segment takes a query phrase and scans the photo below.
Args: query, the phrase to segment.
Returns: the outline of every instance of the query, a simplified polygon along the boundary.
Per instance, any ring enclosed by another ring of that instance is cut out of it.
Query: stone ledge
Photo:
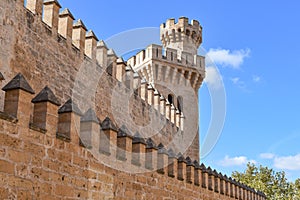
[[[1,111],[0,112],[0,119],[2,119],[13,123],[17,123],[18,121],[18,119],[13,116],[10,115]]]
[[[46,134],[47,130],[37,126],[38,125],[32,124],[34,123],[30,123],[29,126],[30,129],[36,131],[40,132],[44,134]]]

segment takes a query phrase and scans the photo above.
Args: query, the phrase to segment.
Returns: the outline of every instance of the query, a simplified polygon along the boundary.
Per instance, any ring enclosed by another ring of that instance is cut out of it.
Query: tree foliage
[[[300,200],[300,179],[298,179],[294,182],[289,182],[287,179],[284,171],[277,172],[272,169],[260,165],[259,167],[253,164],[248,163],[245,171],[241,173],[236,171],[232,173],[232,177],[238,181],[247,185],[257,190],[264,192],[268,200]]]

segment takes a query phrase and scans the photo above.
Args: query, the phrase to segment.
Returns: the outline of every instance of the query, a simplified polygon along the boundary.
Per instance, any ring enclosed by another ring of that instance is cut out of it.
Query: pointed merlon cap
[[[224,180],[226,181],[230,181],[229,180],[226,174],[224,176]]]
[[[208,166],[207,171],[210,176],[211,174],[212,176],[213,172],[210,166],[209,168]]]
[[[218,175],[218,176],[220,179],[224,179],[223,175],[220,171]]]
[[[147,80],[144,78],[142,78],[141,83],[142,84],[148,84]]]
[[[130,132],[126,126],[124,125],[122,125],[119,129],[117,136],[117,137],[121,138],[122,137],[132,137]]]
[[[159,154],[163,154],[168,155],[168,152],[162,143],[161,142],[158,146],[158,152]]]
[[[196,169],[200,169],[200,166],[198,161],[196,160],[194,160],[193,165],[194,165]]]
[[[207,173],[206,168],[206,166],[202,163],[201,162],[200,169],[205,173]]]
[[[107,52],[107,55],[111,56],[115,56],[116,55],[113,49],[109,49]]]
[[[132,65],[128,65],[125,67],[125,71],[133,71],[132,67],[130,66]]]
[[[176,111],[176,114],[181,115],[181,113],[178,108]]]
[[[170,105],[170,101],[169,103],[168,99],[166,99],[166,105]]]
[[[157,91],[159,90],[155,90],[154,92],[154,96],[155,94],[157,96],[161,94]]]
[[[116,126],[109,117],[106,117],[104,121],[102,122],[101,126],[102,130],[112,130],[117,132],[118,130],[118,128]]]
[[[106,48],[108,51],[108,48],[104,41],[102,40],[100,40],[97,44],[97,48]]]
[[[154,142],[151,138],[148,138],[146,142],[146,148],[149,149],[157,149],[157,148]]]
[[[113,49],[109,49],[107,52],[108,57],[109,56],[113,56],[117,57],[115,51]]]
[[[187,166],[194,166],[194,165],[190,157],[188,156],[186,159]]]
[[[0,71],[0,81],[6,80],[5,79],[2,73]]]
[[[73,101],[71,98],[58,110],[59,115],[60,114],[65,113],[69,113],[73,112],[77,114],[78,115],[82,116],[82,113],[79,108]]]
[[[7,91],[16,89],[20,89],[30,93],[33,94],[35,93],[25,78],[21,73],[18,73],[7,85],[2,88],[3,91]]]
[[[136,79],[140,78],[140,74],[139,76],[138,72],[134,72],[133,77]]]
[[[57,0],[44,0],[43,4],[45,5],[54,4],[52,3],[56,4],[60,9],[61,7],[61,6]]]
[[[99,40],[95,34],[92,30],[89,30],[86,34],[86,39],[90,39],[91,38],[97,40],[95,41],[99,41]]]
[[[37,96],[32,99],[32,103],[33,103],[50,102],[58,106],[60,106],[60,104],[58,100],[52,91],[47,85]]]
[[[176,155],[173,149],[171,147],[168,151],[168,154],[169,158],[176,158]]]
[[[79,19],[73,24],[73,28],[83,28],[86,32],[87,30],[87,29],[82,20],[80,19]]]
[[[153,88],[152,84],[149,84],[148,86],[148,90],[152,90],[155,91],[154,86]]]
[[[125,64],[125,62],[123,58],[121,57],[119,57],[116,62],[118,63],[116,64]]]
[[[162,94],[160,97],[160,101],[166,101],[166,100]]]
[[[218,176],[218,172],[214,169],[213,171],[213,175],[216,176]]]
[[[208,173],[208,170],[206,165],[202,163],[201,162],[200,169],[201,169],[203,173]]]
[[[238,181],[236,181],[237,186],[241,187],[243,185]],[[220,174],[218,174],[218,177],[221,178]]]
[[[61,17],[65,17],[68,16],[74,20],[75,20],[75,19],[73,15],[70,11],[69,9],[65,8],[64,10],[59,13],[60,18]]]
[[[92,122],[99,123],[99,119],[98,119],[94,110],[90,108],[91,109],[88,109],[85,113],[83,117],[81,117],[81,122]]]
[[[174,105],[175,104],[171,104],[171,109],[174,110],[176,109]]]
[[[144,137],[143,139],[139,132],[135,132],[137,133],[134,135],[132,143],[135,144],[145,144],[146,146],[146,143],[144,139]]]
[[[179,152],[177,156],[178,162],[182,162],[186,163],[186,161],[184,157],[180,151],[180,154]]]

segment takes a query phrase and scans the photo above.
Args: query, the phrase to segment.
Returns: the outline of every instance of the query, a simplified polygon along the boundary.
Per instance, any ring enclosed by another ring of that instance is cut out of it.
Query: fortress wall
[[[4,87],[5,93],[5,99],[4,112],[0,112],[0,199],[129,199],[204,199],[256,199],[261,200],[265,199],[264,195],[221,174],[212,169],[181,155],[176,156],[171,150],[167,152],[163,145],[152,145],[141,136],[128,136],[126,129],[117,129],[112,121],[108,117],[100,124],[92,109],[82,116],[76,104],[70,100],[60,107],[56,98],[50,88],[46,87],[35,96],[30,86],[20,73],[14,80]],[[33,105],[33,111],[29,108]]]
[[[147,95],[142,95],[142,88],[135,93],[131,90],[132,82],[124,77],[126,69],[117,62],[117,56],[101,42],[97,43],[97,37],[85,27],[82,21],[78,20],[73,25],[74,17],[67,9],[59,13],[60,6],[56,0],[46,0],[43,6],[43,0],[28,0],[25,8],[23,0],[2,0],[0,4],[0,59],[1,73],[4,78],[0,83],[4,89],[0,95],[1,108],[0,117],[0,199],[169,199],[255,199],[264,199],[263,195],[254,191],[203,166],[195,165],[187,158],[180,155],[176,157],[166,150],[163,145],[152,146],[140,140],[152,136],[157,145],[160,141],[166,146],[167,142],[179,129],[180,125],[166,120],[166,113],[161,113],[161,110],[153,109],[155,103],[152,89],[147,90]],[[119,135],[121,126],[130,118],[135,122],[129,125],[127,135]],[[159,126],[160,134],[156,134],[157,127],[149,126],[143,129],[136,125],[144,126],[153,123]],[[117,101],[125,97],[130,99],[128,107]],[[167,122],[161,126],[155,122],[158,118]],[[132,137],[137,131],[141,132],[139,137]],[[118,170],[128,167],[129,173]],[[157,170],[148,170],[152,167],[157,167]]]
[[[153,139],[158,142],[162,142],[166,143],[176,131],[172,132],[174,125],[168,122],[165,126],[154,127],[152,126],[143,127],[151,123],[151,116],[149,116],[150,105],[140,98],[140,94],[135,94],[131,91],[127,91],[128,94],[124,94],[125,84],[120,83],[124,78],[126,65],[122,66],[117,65],[117,56],[110,54],[106,46],[97,45],[97,38],[92,31],[88,31],[81,20],[76,20],[69,10],[63,10],[59,12],[60,5],[54,1],[47,1],[44,5],[44,14],[42,15],[41,1],[28,0],[25,8],[22,0],[15,1],[5,0],[0,3],[1,14],[0,17],[1,24],[0,35],[1,40],[0,57],[1,72],[6,80],[0,82],[2,87],[19,72],[23,74],[35,91],[40,91],[44,86],[48,85],[53,91],[61,103],[65,102],[71,97],[79,106],[83,112],[92,107],[96,112],[101,121],[107,116],[116,121],[119,126],[126,123],[132,132],[141,131],[146,135],[153,135]],[[116,98],[125,99],[123,103],[116,106],[112,99]],[[0,102],[0,108],[3,108],[4,96],[3,90],[1,91]],[[121,80],[117,80],[116,72],[121,70]],[[126,99],[128,97],[129,105],[128,103]],[[130,122],[126,121],[131,118]],[[133,82],[133,78],[129,81]]]

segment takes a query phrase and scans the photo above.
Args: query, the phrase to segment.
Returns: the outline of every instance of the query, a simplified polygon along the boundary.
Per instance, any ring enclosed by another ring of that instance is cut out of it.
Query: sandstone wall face
[[[60,4],[56,1],[28,0],[24,8],[24,0],[0,0],[0,86],[4,87],[0,94],[0,199],[265,199],[264,195],[234,181],[198,163],[199,143],[197,134],[190,148],[182,154],[169,142],[176,136],[182,134],[180,116],[173,116],[174,122],[166,118],[166,114],[159,109],[148,83],[134,87],[136,81],[141,82],[141,78],[134,79],[134,72],[96,37],[92,31],[88,31],[81,20],[73,23],[74,18],[68,9],[59,13]]]
[[[152,171],[140,173],[129,173],[115,169],[116,166],[129,165],[136,167],[127,161],[116,161],[113,168],[107,166],[102,163],[93,155],[91,150],[81,146],[73,140],[69,141],[65,141],[59,138],[55,135],[55,131],[47,131],[46,133],[40,130],[21,126],[23,120],[18,121],[14,118],[7,115],[1,112],[0,120],[0,199],[60,199],[64,198],[71,199],[126,199],[130,200],[135,199],[151,199],[155,200],[162,199],[222,199],[226,200],[235,199],[263,199],[265,198],[247,187],[219,177],[211,172],[183,163],[184,170],[180,172],[181,168],[176,167],[171,171],[173,164],[171,164],[161,171]],[[182,164],[179,160],[174,159],[175,166]],[[103,155],[103,159],[113,159],[109,156]],[[181,173],[184,176],[178,180]],[[75,131],[70,134],[77,134]]]

